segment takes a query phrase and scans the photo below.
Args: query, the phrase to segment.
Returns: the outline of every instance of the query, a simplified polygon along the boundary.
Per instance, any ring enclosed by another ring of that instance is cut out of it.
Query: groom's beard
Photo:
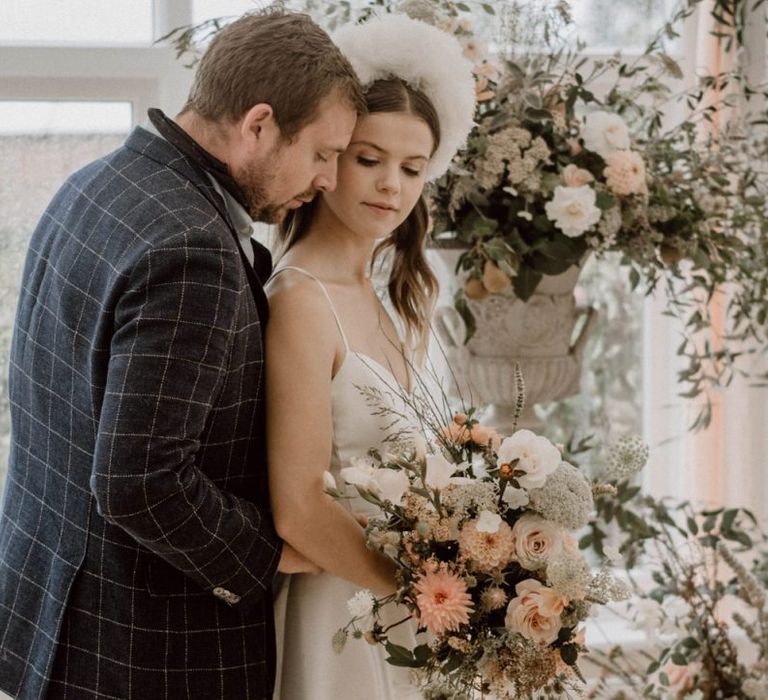
[[[270,200],[269,186],[274,179],[279,162],[278,147],[275,147],[261,162],[249,164],[238,178],[238,183],[245,197],[249,214],[253,220],[269,224],[276,224],[282,222],[290,208],[286,206],[295,199],[311,200],[317,192],[313,189],[301,193],[284,202],[277,202]]]
[[[257,163],[251,163],[240,175],[238,181],[246,200],[248,211],[253,220],[267,223],[278,223],[283,218],[278,216],[279,205],[269,200],[268,187],[274,178],[274,172],[277,159],[273,150],[261,161]]]

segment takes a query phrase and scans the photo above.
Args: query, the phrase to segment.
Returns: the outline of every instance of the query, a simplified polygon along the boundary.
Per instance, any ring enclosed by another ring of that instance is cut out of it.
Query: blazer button
[[[225,602],[230,605],[234,605],[240,602],[241,598],[238,594],[233,593],[222,587],[215,587],[212,592],[212,594]]]

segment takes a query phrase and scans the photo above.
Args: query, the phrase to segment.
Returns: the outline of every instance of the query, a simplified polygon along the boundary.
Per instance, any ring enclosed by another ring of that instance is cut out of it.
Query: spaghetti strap
[[[304,269],[296,266],[286,265],[273,271],[270,280],[285,270],[292,270],[300,273],[314,280],[320,287],[327,300],[335,320],[345,348],[346,353],[351,351],[342,324],[329,294],[324,284],[316,277],[311,273]]]

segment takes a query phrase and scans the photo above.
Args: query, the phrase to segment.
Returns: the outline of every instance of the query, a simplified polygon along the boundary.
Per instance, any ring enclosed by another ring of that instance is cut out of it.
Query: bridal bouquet
[[[579,550],[573,532],[587,523],[594,508],[593,487],[581,471],[562,459],[561,451],[546,438],[522,429],[505,438],[478,422],[471,411],[458,415],[429,442],[420,437],[400,444],[387,454],[375,452],[341,470],[341,478],[363,498],[377,506],[381,515],[370,519],[366,531],[367,545],[391,556],[399,566],[397,594],[378,600],[368,591],[359,591],[348,603],[352,620],[334,636],[333,647],[340,652],[351,635],[386,647],[391,664],[413,668],[426,698],[469,698],[488,691],[498,698],[524,698],[538,691],[555,694],[582,679],[576,662],[585,650],[583,627],[593,605],[624,598],[627,589],[610,575],[607,564],[594,574]],[[384,609],[395,604],[405,605],[418,625],[420,640],[413,649],[397,645],[388,639],[389,627],[381,620]],[[338,499],[346,497],[328,473],[327,492]]]

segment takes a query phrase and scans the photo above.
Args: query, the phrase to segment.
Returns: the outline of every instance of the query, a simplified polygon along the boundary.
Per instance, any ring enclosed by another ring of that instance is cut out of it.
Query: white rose
[[[603,111],[597,111],[586,115],[584,128],[581,135],[584,141],[585,148],[598,154],[605,158],[616,150],[624,150],[630,148],[630,137],[628,127],[622,118],[615,114]]]
[[[408,476],[404,471],[389,469],[378,469],[372,477],[378,489],[379,494],[382,499],[388,500],[395,505],[402,505],[403,498],[410,485]]]
[[[596,193],[588,184],[576,187],[569,187],[557,186],[552,200],[545,205],[546,216],[567,236],[572,237],[579,236],[598,223],[601,217],[601,211],[596,205]]]
[[[517,521],[512,529],[515,549],[514,557],[523,568],[534,571],[544,567],[549,561],[562,553],[564,548],[563,529],[559,525],[535,515],[524,515]]]
[[[544,484],[548,475],[554,472],[559,466],[561,459],[560,451],[546,438],[535,434],[529,430],[523,429],[504,439],[497,454],[497,462],[500,467],[505,464],[509,464],[517,458],[518,461],[513,470],[525,472],[522,476],[517,477],[518,484],[525,489],[538,488]]]
[[[437,490],[443,490],[452,482],[451,477],[459,466],[450,462],[440,454],[426,455],[426,473],[424,481],[427,487]]]

